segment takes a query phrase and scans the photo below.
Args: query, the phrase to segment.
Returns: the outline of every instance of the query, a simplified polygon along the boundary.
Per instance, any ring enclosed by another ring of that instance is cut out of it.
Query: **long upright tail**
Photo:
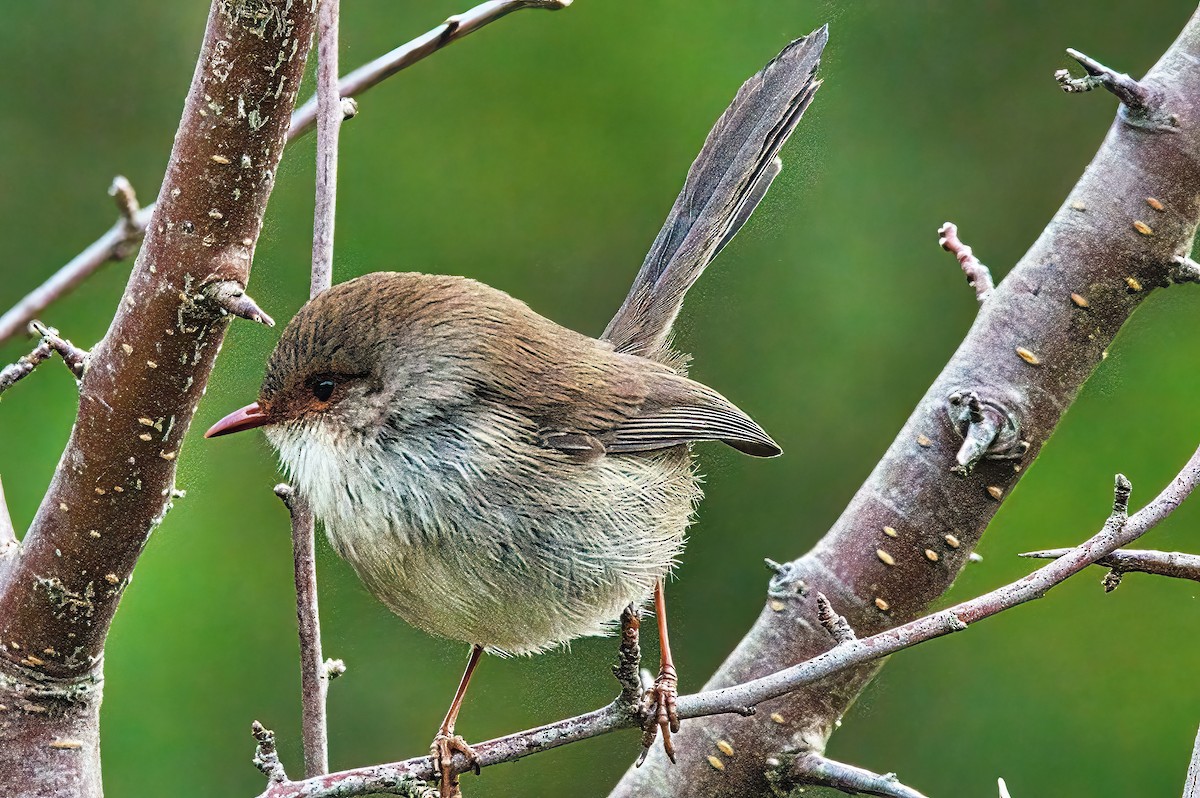
[[[646,258],[623,305],[602,335],[619,350],[666,362],[678,359],[670,348],[671,329],[686,294],[709,263],[744,225],[781,169],[778,152],[797,125],[820,84],[814,77],[828,35],[826,26],[793,42],[744,84],[713,127],[687,175],[684,186]]]

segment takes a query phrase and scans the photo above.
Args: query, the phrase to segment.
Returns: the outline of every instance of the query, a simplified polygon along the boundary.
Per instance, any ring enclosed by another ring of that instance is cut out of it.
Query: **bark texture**
[[[106,336],[95,346],[81,380],[78,418],[53,479],[0,594],[0,794],[30,796],[101,795],[98,718],[103,649],[110,623],[142,549],[170,506],[178,454],[230,319],[219,299],[244,289],[311,41],[314,13],[309,4],[287,0],[215,0],[159,199],[120,306]]]
[[[1200,72],[1191,53],[1200,52],[1200,16],[1194,16],[1177,40],[1141,83],[1151,101],[1144,107],[1122,107],[1096,157],[1038,240],[983,304],[973,328],[839,520],[811,552],[781,568],[770,584],[770,598],[752,629],[707,684],[707,689],[745,682],[830,649],[834,642],[817,620],[816,593],[823,592],[861,635],[871,635],[915,618],[950,586],[999,506],[1045,442],[1123,324],[1153,289],[1169,285],[1175,257],[1190,252],[1200,212]],[[879,668],[867,665],[763,705],[754,717],[721,716],[685,723],[676,741],[680,763],[673,768],[659,750],[639,769],[629,770],[612,796],[754,796],[785,794],[797,785],[790,763],[806,751],[822,752],[835,725]],[[992,423],[1015,425],[1009,440],[1029,442],[1019,459],[985,459],[967,477],[954,473],[963,426],[950,420],[956,408],[947,397],[974,391]],[[738,755],[723,758],[721,770],[711,764],[714,740],[726,740]]]

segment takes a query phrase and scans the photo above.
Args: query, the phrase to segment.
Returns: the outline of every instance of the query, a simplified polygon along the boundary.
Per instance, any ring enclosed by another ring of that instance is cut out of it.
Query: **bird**
[[[483,653],[530,656],[578,638],[608,634],[625,608],[655,605],[661,648],[659,675],[643,697],[644,755],[659,732],[673,762],[678,678],[668,641],[663,583],[678,561],[701,495],[691,445],[715,440],[753,457],[772,458],[782,451],[764,429],[723,395],[687,375],[688,357],[672,346],[672,329],[689,287],[748,220],[781,168],[779,153],[821,84],[814,77],[828,32],[824,28],[793,42],[743,85],[706,140],[626,299],[598,339],[562,327],[506,293],[466,277],[378,271],[340,283],[314,297],[291,319],[267,363],[257,401],[217,421],[206,438],[261,427],[297,491],[321,521],[333,549],[350,564],[369,592],[396,614],[422,630],[471,645],[468,665],[431,748],[442,797],[460,794],[451,757],[475,753],[454,730],[467,686]]]

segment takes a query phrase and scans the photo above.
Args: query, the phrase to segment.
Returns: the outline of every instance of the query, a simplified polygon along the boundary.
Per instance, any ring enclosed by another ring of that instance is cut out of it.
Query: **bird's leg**
[[[453,755],[458,752],[465,756],[478,774],[479,769],[474,752],[462,737],[454,734],[454,727],[460,710],[473,672],[480,660],[483,650],[482,645],[476,644],[472,648],[469,660],[449,709],[431,746],[431,751],[435,772],[440,778],[440,798],[457,798],[461,795],[458,777],[452,766]]]
[[[676,760],[671,733],[679,731],[680,725],[676,707],[678,679],[670,649],[666,613],[665,599],[662,580],[658,579],[655,589],[655,613],[658,626],[661,654],[660,671],[652,686],[646,690],[644,705],[645,718],[643,740],[643,752],[638,764],[644,760],[658,733],[661,729],[664,751],[673,764]]]

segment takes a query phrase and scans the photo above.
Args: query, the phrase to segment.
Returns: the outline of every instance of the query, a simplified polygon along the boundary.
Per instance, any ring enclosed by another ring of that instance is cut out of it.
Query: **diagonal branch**
[[[158,201],[124,294],[106,335],[93,349],[80,381],[80,409],[61,463],[22,542],[22,552],[0,592],[0,704],[20,706],[26,694],[37,695],[42,712],[7,713],[0,750],[0,794],[38,798],[61,795],[65,784],[83,798],[100,796],[99,722],[104,644],[117,606],[149,537],[171,504],[179,451],[209,377],[230,317],[206,292],[207,285],[231,281],[245,287],[311,42],[314,14],[308,3],[264,0],[251,4],[213,0],[203,41]],[[44,744],[47,739],[70,739],[70,757]],[[117,192],[132,213],[132,196]]]
[[[761,678],[678,698],[678,712],[681,720],[718,715],[753,715],[755,706],[918,644],[967,629],[971,624],[1046,595],[1049,590],[1122,546],[1128,545],[1169,516],[1200,482],[1200,452],[1198,448],[1176,478],[1154,500],[1132,516],[1127,515],[1131,486],[1122,474],[1116,477],[1112,512],[1100,531],[1086,542],[1020,580],[970,600],[866,638],[856,638],[822,595],[812,602],[825,617],[828,632],[840,640],[832,649],[801,663]],[[457,773],[514,760],[610,732],[640,726],[640,718],[627,702],[618,699],[608,706],[583,715],[474,745],[476,760],[470,764],[461,754],[454,758]],[[373,793],[408,794],[414,782],[427,781],[434,775],[431,757],[424,757],[341,772],[297,782],[273,782],[259,798],[346,798]],[[834,763],[825,765],[825,774],[810,770],[827,785],[838,779],[848,787],[853,773],[874,775]],[[876,792],[881,795],[919,796],[911,792]],[[703,758],[709,768],[724,772],[725,759],[720,768]],[[828,760],[805,760],[814,767]],[[795,753],[800,757],[811,752],[807,749]]]
[[[30,321],[58,299],[68,293],[94,272],[110,261],[124,259],[144,234],[155,206],[137,208],[136,199],[124,178],[117,177],[110,192],[117,200],[123,216],[108,231],[0,317],[0,343],[22,332]],[[348,74],[339,81],[339,94],[344,98],[355,97],[402,70],[512,12],[527,8],[557,10],[567,7],[572,0],[489,0],[462,14],[453,16],[441,25]],[[317,98],[313,97],[296,111],[291,118],[288,134],[288,143],[312,131],[317,119]]]
[[[527,9],[560,10],[569,6],[573,0],[489,0],[463,13],[452,16],[441,25],[349,73],[339,81],[339,90],[342,97],[356,97],[389,77],[512,12]],[[318,114],[318,99],[314,97],[298,108],[293,116],[289,133],[290,140],[303,135],[315,126]]]
[[[1130,315],[1159,287],[1170,286],[1179,255],[1190,252],[1200,214],[1200,75],[1192,54],[1200,51],[1200,17],[1198,13],[1140,83],[1163,92],[1149,120],[1121,109],[1089,167],[1034,244],[983,303],[967,335],[839,519],[809,553],[787,564],[786,574],[776,578],[757,621],[705,686],[710,689],[747,682],[826,651],[832,642],[816,620],[814,602],[795,599],[822,591],[863,638],[920,616],[953,582],[996,512],[1025,473]],[[795,691],[769,705],[786,723],[765,725],[726,715],[685,724],[676,741],[680,749],[702,750],[713,739],[726,739],[741,753],[719,775],[700,758],[684,758],[676,768],[655,752],[640,770],[629,770],[612,793],[614,798],[653,795],[657,798],[768,794],[769,786],[759,763],[788,749],[799,738],[819,750],[880,665],[845,670],[813,687]],[[1019,447],[1010,459],[984,458],[965,476],[953,473],[963,441],[956,423],[948,423],[947,397],[971,393],[1013,426]],[[1176,126],[1153,123],[1159,115],[1176,118]]]

